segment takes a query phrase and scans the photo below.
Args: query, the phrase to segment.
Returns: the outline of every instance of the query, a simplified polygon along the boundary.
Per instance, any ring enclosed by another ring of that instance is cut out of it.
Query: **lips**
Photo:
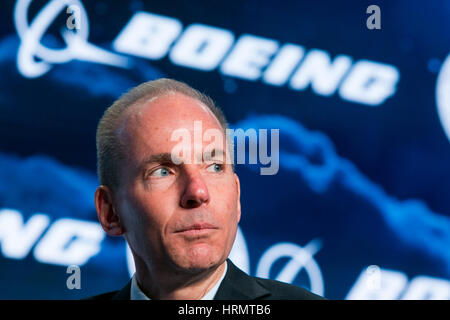
[[[195,223],[188,226],[184,227],[183,227],[179,230],[176,231],[176,233],[187,232],[198,232],[210,230],[219,229],[213,225],[209,223]]]

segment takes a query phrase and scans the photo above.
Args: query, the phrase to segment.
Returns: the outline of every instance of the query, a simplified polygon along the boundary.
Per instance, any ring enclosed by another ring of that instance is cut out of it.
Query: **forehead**
[[[149,99],[141,103],[131,106],[127,111],[118,132],[122,143],[127,146],[128,151],[132,156],[143,157],[155,153],[170,152],[170,150],[178,141],[171,141],[171,137],[174,131],[181,128],[189,130],[193,139],[194,125],[194,121],[201,121],[202,133],[209,129],[216,129],[223,133],[223,129],[220,123],[209,108],[196,99],[177,93],[172,93]]]

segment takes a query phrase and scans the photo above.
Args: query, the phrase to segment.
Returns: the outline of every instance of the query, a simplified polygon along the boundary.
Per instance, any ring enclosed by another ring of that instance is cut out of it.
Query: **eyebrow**
[[[141,161],[141,164],[139,165],[140,169],[139,171],[140,171],[145,168],[146,165],[153,163],[173,163],[172,158],[170,153],[158,153],[160,154],[155,154],[148,157]]]
[[[159,153],[150,156],[144,159],[141,163],[139,167],[139,171],[143,170],[144,169],[146,165],[153,163],[167,163],[174,164],[171,153]],[[203,154],[203,158],[205,161],[205,155],[208,153],[212,154],[211,155],[211,159],[215,158],[215,157],[222,156],[222,158],[225,154],[223,150],[221,149],[214,148],[211,152],[206,152]]]

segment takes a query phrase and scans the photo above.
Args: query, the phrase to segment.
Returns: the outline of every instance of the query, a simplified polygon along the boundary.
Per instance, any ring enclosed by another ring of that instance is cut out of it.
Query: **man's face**
[[[181,270],[201,270],[217,265],[226,259],[233,245],[240,216],[240,190],[238,177],[233,173],[231,165],[225,162],[225,157],[220,156],[220,150],[227,154],[226,140],[219,122],[208,109],[196,100],[181,94],[168,94],[132,107],[129,114],[125,117],[120,133],[127,157],[121,168],[120,177],[121,183],[117,193],[117,205],[118,213],[125,229],[125,236],[135,256],[145,261],[149,259],[158,266],[165,266]],[[194,148],[194,121],[201,121],[202,134],[209,129],[215,129],[221,132],[223,143],[216,142],[217,156],[205,162],[203,158],[206,146],[211,145],[211,141],[201,141],[202,148]],[[176,145],[180,146],[181,140],[172,141],[173,131],[183,129],[190,134],[190,139],[183,142],[187,148],[192,148],[192,157],[183,157],[184,163],[176,164],[171,161],[171,155]]]

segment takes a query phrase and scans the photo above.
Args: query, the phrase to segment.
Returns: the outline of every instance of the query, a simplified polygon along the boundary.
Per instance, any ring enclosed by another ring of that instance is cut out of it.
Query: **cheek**
[[[154,199],[149,197],[142,200],[139,204],[139,214],[142,218],[141,217],[141,222],[147,231],[148,233],[153,234],[153,233],[157,234],[161,233],[168,221],[170,217],[168,210],[169,209],[167,204],[159,198]]]
[[[220,213],[220,217],[223,221],[223,226],[237,223],[238,217],[237,194],[234,188],[229,188],[227,192],[224,192],[224,186],[218,188],[215,188],[213,196],[212,194],[212,199],[214,199],[214,206],[216,212]]]
[[[127,224],[125,237],[133,251],[142,257],[149,256],[156,258],[161,255],[162,248],[164,241],[164,233],[166,229],[168,218],[163,210],[151,200],[147,199],[138,202],[133,201],[134,204],[129,206],[129,209],[127,213]]]
[[[150,239],[154,240],[160,237],[170,217],[170,209],[168,204],[167,197],[153,193],[144,192],[133,194],[125,207],[124,206],[125,221],[127,232],[135,237],[139,241],[146,239]]]

